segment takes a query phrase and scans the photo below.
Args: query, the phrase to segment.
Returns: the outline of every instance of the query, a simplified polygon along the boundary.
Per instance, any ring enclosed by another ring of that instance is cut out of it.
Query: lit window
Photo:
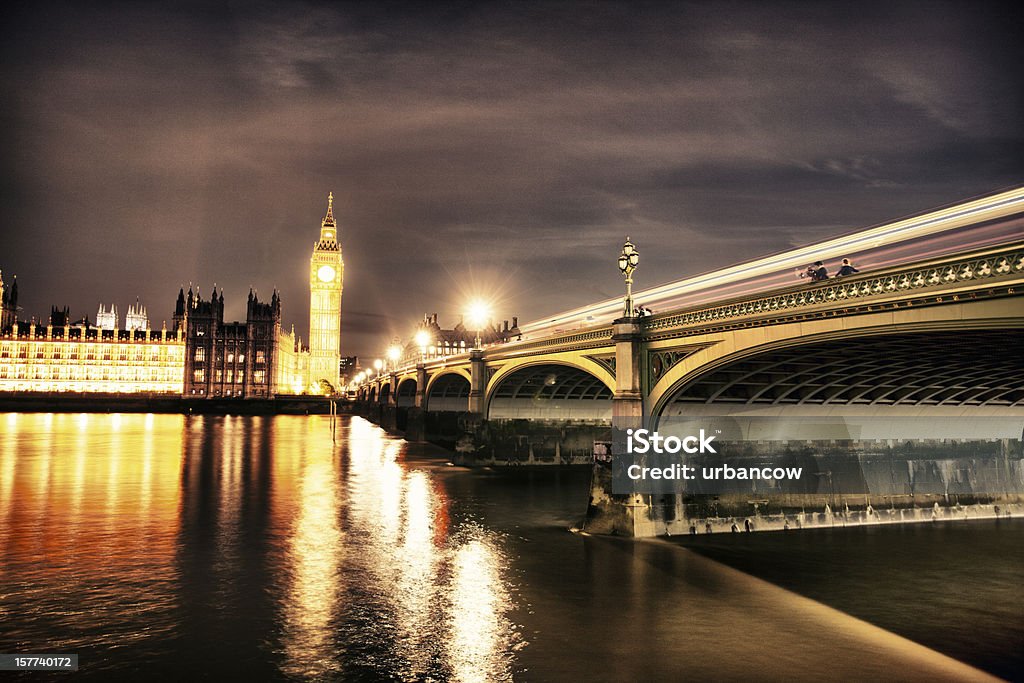
[[[205,359],[205,347],[199,347],[195,349],[194,360],[198,362],[203,362]]]
[[[200,368],[194,370],[194,382],[205,382],[205,369]]]
[[[256,350],[256,358],[255,362],[258,364],[262,364],[265,363],[265,352],[262,350]]]

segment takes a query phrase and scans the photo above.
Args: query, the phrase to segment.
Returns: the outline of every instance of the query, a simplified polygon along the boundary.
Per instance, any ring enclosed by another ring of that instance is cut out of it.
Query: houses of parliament
[[[246,321],[224,321],[224,292],[214,288],[205,299],[198,290],[179,288],[171,328],[151,329],[144,306],[137,302],[129,308],[124,327],[120,329],[116,308],[100,306],[95,325],[84,319],[72,322],[68,309],[52,308],[48,324],[19,320],[17,278],[5,282],[0,271],[0,392],[55,392],[180,395],[193,398],[267,399],[282,394],[324,394],[340,388],[340,327],[344,264],[333,208],[333,194],[329,194],[327,210],[309,262],[310,332],[307,346],[303,346],[292,327],[286,332],[282,325],[282,300],[276,289],[266,302],[253,290],[248,293]]]

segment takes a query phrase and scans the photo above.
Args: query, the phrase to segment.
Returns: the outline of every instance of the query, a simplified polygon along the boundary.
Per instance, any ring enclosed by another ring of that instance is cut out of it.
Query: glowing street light
[[[491,314],[490,308],[484,301],[476,300],[470,304],[468,315],[469,323],[476,329],[476,335],[474,348],[478,349],[482,349],[481,333],[481,329],[489,321]]]
[[[415,335],[415,344],[419,347],[421,355],[421,362],[425,361],[426,348],[433,342],[431,335],[424,329],[420,329]]]
[[[376,359],[373,364],[373,367],[377,374],[380,375],[384,365],[383,361],[380,359]]]
[[[397,367],[397,365],[402,356],[402,349],[396,344],[392,344],[388,349],[386,355],[391,367]]]
[[[628,237],[618,258],[618,266],[625,278],[626,287],[625,306],[625,317],[629,318],[634,316],[634,311],[631,287],[633,282],[632,275],[638,264],[639,258],[639,254],[634,245]]]

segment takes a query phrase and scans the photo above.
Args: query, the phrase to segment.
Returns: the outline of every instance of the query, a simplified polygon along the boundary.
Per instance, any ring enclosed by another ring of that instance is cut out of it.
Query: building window
[[[205,361],[205,347],[199,347],[195,349],[194,360],[200,362]]]
[[[243,363],[245,358],[245,355],[243,354],[239,354],[238,357],[238,361],[239,363]]]
[[[265,352],[262,350],[256,350],[256,357],[255,362],[258,364],[265,364]]]
[[[231,364],[234,360],[234,354],[232,353],[228,353],[227,356],[227,362]]]
[[[205,382],[205,369],[200,368],[194,370],[194,382]]]
[[[226,382],[229,383],[233,383],[233,377],[234,375],[233,370],[229,369],[226,372]]]
[[[263,384],[265,381],[265,370],[255,370],[254,373],[254,382],[257,384]]]
[[[223,378],[223,372],[220,368],[215,371],[215,382],[219,383],[222,382]]]

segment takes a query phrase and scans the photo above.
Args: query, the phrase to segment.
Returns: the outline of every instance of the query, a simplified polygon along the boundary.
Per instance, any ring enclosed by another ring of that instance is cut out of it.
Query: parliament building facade
[[[0,275],[0,392],[55,392],[145,394],[177,394],[192,398],[267,399],[279,394],[321,393],[339,387],[341,297],[344,267],[333,211],[333,195],[329,195],[327,212],[310,260],[310,345],[304,348],[293,330],[283,332],[281,296],[275,289],[268,303],[250,289],[245,322],[224,322],[224,292],[214,289],[207,301],[196,291],[179,289],[171,329],[153,330],[139,322],[146,310],[131,306],[130,329],[118,329],[116,309],[102,310],[104,325],[91,325],[85,320],[70,324],[68,312],[54,308],[48,325],[18,320],[17,281],[6,287]]]

